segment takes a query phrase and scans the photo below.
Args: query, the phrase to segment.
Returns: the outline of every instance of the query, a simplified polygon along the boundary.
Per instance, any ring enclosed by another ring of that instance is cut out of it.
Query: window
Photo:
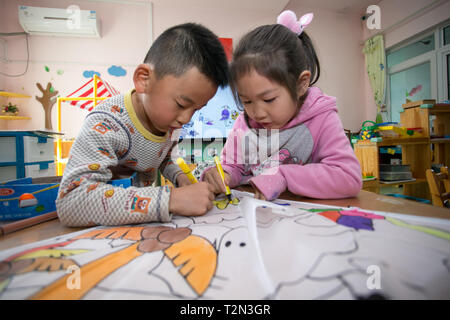
[[[446,58],[447,68],[447,90],[446,99],[449,100],[450,100],[450,54],[447,54]]]
[[[388,67],[391,67],[409,59],[410,59],[435,49],[434,34],[432,34],[420,40],[413,43],[402,48],[387,54],[386,58]]]
[[[386,100],[388,116],[386,117],[391,121],[400,122],[400,112],[403,111],[402,105],[409,101],[414,101],[428,99],[435,99],[440,102],[446,100],[450,100],[450,20],[436,28],[425,33],[417,36],[404,44],[387,50],[386,54],[387,74],[387,81]]]
[[[429,61],[424,63],[420,64],[389,75],[389,81],[391,89],[390,95],[391,109],[391,121],[400,122],[400,113],[403,109],[402,106],[406,101],[406,99],[413,101],[428,99],[431,95],[430,79],[431,77],[430,70],[431,70]]]
[[[444,46],[450,44],[450,26],[445,26],[447,27],[443,28],[443,33],[444,39],[443,44]]]

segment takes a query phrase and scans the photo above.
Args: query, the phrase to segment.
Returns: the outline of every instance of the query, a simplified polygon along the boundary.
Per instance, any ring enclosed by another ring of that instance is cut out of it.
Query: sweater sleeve
[[[69,161],[67,165],[62,179],[56,204],[59,219],[63,225],[72,226],[117,225],[142,223],[154,221],[168,222],[171,218],[169,211],[170,188],[166,187],[134,187],[124,188],[107,184],[112,178],[112,168],[117,166],[122,155],[117,151],[130,148],[129,132],[116,118],[105,112],[93,112],[87,116],[79,134],[71,149]]]
[[[323,123],[316,137],[315,145],[309,163],[303,165],[293,164],[280,165],[275,171],[272,167],[269,172],[258,175],[250,180],[264,195],[267,200],[272,200],[278,197],[281,193],[287,189],[293,193],[299,195],[312,198],[325,199],[335,199],[356,196],[359,192],[362,186],[362,182],[360,165],[343,130],[341,122],[336,112],[331,112],[324,118]]]
[[[173,144],[160,166],[161,173],[162,173],[164,177],[168,178],[176,187],[177,185],[177,179],[178,175],[182,173],[182,172],[178,165],[173,162],[172,157],[172,152],[177,144]]]

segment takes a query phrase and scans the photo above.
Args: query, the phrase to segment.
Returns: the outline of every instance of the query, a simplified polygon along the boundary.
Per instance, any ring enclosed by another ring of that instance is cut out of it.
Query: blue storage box
[[[53,177],[31,178],[30,177],[6,182],[0,183],[0,221],[5,220],[17,220],[32,217],[50,212],[56,211],[55,201],[57,197],[60,183],[62,177],[58,176]],[[136,179],[137,173],[134,173],[133,175],[109,181],[108,183],[114,186],[118,186],[126,188],[136,184]]]
[[[7,182],[0,184],[0,220],[16,220],[33,217],[39,215],[54,211],[56,211],[55,200],[57,196],[61,177],[31,178],[29,177]]]

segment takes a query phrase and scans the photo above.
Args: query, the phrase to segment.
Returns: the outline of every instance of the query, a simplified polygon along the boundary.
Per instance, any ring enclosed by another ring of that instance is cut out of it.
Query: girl
[[[253,186],[256,198],[266,200],[276,199],[286,189],[297,195],[314,198],[343,198],[357,195],[362,185],[360,165],[344,132],[337,110],[335,98],[323,94],[319,88],[313,86],[318,80],[320,73],[320,65],[310,38],[303,30],[312,20],[313,14],[307,14],[298,21],[293,11],[285,11],[278,18],[278,24],[261,26],[246,34],[241,40],[236,48],[230,68],[231,76],[231,87],[238,105],[242,106],[244,112],[238,117],[223,149],[221,158],[225,175],[225,182],[231,187],[249,183]],[[213,185],[216,193],[225,192],[222,180],[216,170],[209,169],[203,173],[202,179]]]

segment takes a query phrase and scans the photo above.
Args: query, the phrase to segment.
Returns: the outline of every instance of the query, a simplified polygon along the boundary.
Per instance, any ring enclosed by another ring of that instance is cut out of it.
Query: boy
[[[225,86],[228,82],[228,66],[225,53],[219,40],[210,30],[198,24],[188,23],[170,28],[158,37],[150,49],[143,63],[136,68],[133,78],[135,89],[126,94],[112,97],[96,107],[86,118],[79,134],[71,149],[70,159],[65,169],[56,203],[59,219],[64,225],[73,226],[116,225],[142,223],[154,221],[167,222],[171,220],[171,213],[186,216],[202,215],[212,208],[213,193],[210,185],[205,182],[191,184],[186,176],[171,159],[171,151],[175,143],[172,132],[189,122],[194,112],[202,108],[215,94],[219,86]],[[134,172],[138,172],[139,187],[114,187],[106,183],[118,174]],[[151,187],[158,169],[179,188]]]

